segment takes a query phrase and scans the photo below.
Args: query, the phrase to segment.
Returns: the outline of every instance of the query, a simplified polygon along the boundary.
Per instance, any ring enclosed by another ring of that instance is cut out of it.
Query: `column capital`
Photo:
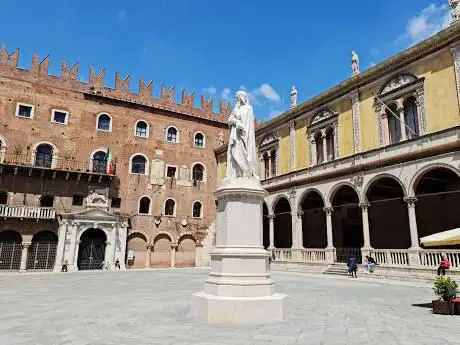
[[[308,135],[308,139],[310,140],[310,143],[314,145],[315,143],[316,145],[315,134],[316,133],[311,133]]]
[[[151,249],[153,246],[152,244],[147,244],[146,247],[147,250]]]
[[[327,128],[323,128],[319,131],[321,132],[321,137],[324,138],[326,137],[326,132]]]
[[[359,102],[359,94],[360,96],[359,90],[356,89],[352,91],[348,94],[348,98],[353,102]]]
[[[409,197],[404,197],[404,201],[408,204],[408,207],[415,207],[415,204],[417,200],[417,197],[413,196]]]
[[[301,218],[303,216],[304,212],[302,210],[297,212],[297,217]]]
[[[271,221],[273,221],[275,219],[275,215],[271,214],[267,215],[267,218]]]
[[[22,243],[21,244],[23,249],[26,248],[28,248],[31,244],[31,242],[24,242]]]
[[[177,249],[178,245],[178,243],[171,243],[171,249]]]
[[[367,211],[368,209],[371,205],[369,202],[363,202],[359,204],[359,205],[363,211]]]
[[[329,216],[332,215],[333,209],[333,207],[324,207],[323,210],[326,214],[327,215]]]

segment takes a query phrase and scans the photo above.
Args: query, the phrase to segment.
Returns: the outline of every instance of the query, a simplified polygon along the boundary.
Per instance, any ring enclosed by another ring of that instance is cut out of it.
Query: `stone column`
[[[399,121],[401,133],[401,137],[400,141],[404,141],[407,140],[407,136],[406,129],[404,111],[404,106],[402,102],[402,100],[398,100],[397,105],[397,114],[399,117]]]
[[[303,211],[298,211],[297,214],[296,231],[297,239],[296,241],[298,245],[298,248],[302,249],[303,247],[303,218],[302,220],[303,215]]]
[[[170,263],[171,268],[174,268],[175,266],[175,256],[178,245],[177,243],[172,243],[171,248],[171,258]]]
[[[269,170],[268,175],[269,179],[271,177],[273,177],[272,172],[272,167],[271,152],[268,152],[267,156],[268,162],[268,168]]]
[[[321,142],[323,153],[323,163],[327,162],[328,161],[327,152],[326,132],[326,129],[322,129],[321,132],[321,138],[322,144]]]
[[[268,215],[269,223],[269,249],[273,249],[275,248],[274,241],[274,223],[275,215]]]
[[[79,241],[77,241],[78,233],[78,224],[74,223],[72,226],[68,227],[66,237],[66,242],[69,241],[68,245],[69,247],[68,256],[64,259],[67,260],[68,266],[68,271],[73,272],[78,270],[77,264],[78,256],[79,245]]]
[[[361,249],[362,257],[365,257],[366,255],[370,255],[370,251],[372,248],[370,242],[370,229],[369,224],[368,209],[370,205],[368,202],[364,202],[360,204],[360,205],[362,212],[362,217],[363,235],[364,243],[362,248]]]
[[[382,131],[382,135],[383,145],[386,146],[390,144],[389,129],[388,121],[388,117],[387,113],[383,110],[381,114]]]
[[[316,149],[317,151],[316,144],[317,146],[314,133],[313,133],[309,135],[310,144],[311,160],[310,165],[312,166],[317,165],[317,154]]]
[[[31,244],[30,242],[23,242],[22,245],[22,250],[20,266],[20,271],[26,271],[27,269],[27,262],[28,250]]]
[[[145,264],[145,268],[150,268],[151,260],[151,251],[152,245],[148,244],[147,246],[146,244],[146,250],[147,248],[146,255]]]
[[[297,231],[297,215],[295,210],[292,210],[291,215],[291,227],[292,245],[291,249],[298,249],[299,247]]]
[[[356,91],[351,92],[349,96],[350,99],[352,103],[353,128],[354,148],[354,152],[357,153],[361,152],[360,131],[360,113],[359,94],[358,90],[354,90]]]
[[[295,152],[296,148],[295,135],[295,123],[296,122],[292,121],[289,126],[290,134],[290,171],[294,171],[295,170],[296,162],[296,156]]]
[[[265,164],[264,153],[261,153],[260,166],[260,178],[261,180],[265,179]]]
[[[68,227],[68,221],[63,219],[59,225],[58,234],[58,243],[56,251],[56,257],[54,266],[53,271],[56,272],[60,272],[62,267],[62,263],[64,259],[64,251],[66,235],[67,225]]]
[[[416,90],[416,103],[418,116],[419,126],[419,135],[423,135],[427,133],[426,117],[425,108],[425,104],[424,87],[422,86]]]
[[[332,216],[333,208],[331,207],[326,207],[325,206],[324,211],[326,215],[326,223],[327,237],[326,258],[326,262],[329,263],[334,263],[336,258],[335,255],[335,249],[333,245],[333,237],[332,220]]]
[[[451,48],[452,53],[454,62],[455,73],[456,77],[456,83],[457,93],[459,105],[460,107],[460,44],[457,44]]]
[[[127,228],[128,224],[127,221],[123,221],[121,226],[119,229],[120,250],[119,255],[121,256],[118,258],[120,262],[120,270],[125,270],[126,268],[126,255],[127,239],[127,235],[128,231]]]
[[[407,197],[403,199],[406,201],[408,208],[409,223],[411,242],[411,246],[409,249],[409,262],[410,266],[420,266],[420,259],[418,253],[420,249],[418,236],[417,223],[415,207],[415,203],[418,199],[415,197]]]

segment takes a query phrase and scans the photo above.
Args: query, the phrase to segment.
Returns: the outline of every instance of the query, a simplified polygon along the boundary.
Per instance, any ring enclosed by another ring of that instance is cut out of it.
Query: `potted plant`
[[[435,279],[433,289],[434,293],[440,298],[437,300],[433,300],[432,303],[433,313],[437,314],[449,315],[449,304],[451,300],[457,296],[458,290],[458,286],[456,282],[452,280],[448,277],[439,277]]]

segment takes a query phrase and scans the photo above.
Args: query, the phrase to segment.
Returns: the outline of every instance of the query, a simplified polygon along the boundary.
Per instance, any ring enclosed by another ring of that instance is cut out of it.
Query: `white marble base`
[[[262,218],[262,201],[267,192],[261,188],[259,181],[255,180],[236,179],[223,181],[222,185],[215,193],[218,200],[216,242],[216,247],[211,253],[211,270],[208,278],[205,283],[204,291],[193,295],[193,302],[192,313],[198,318],[209,323],[232,324],[262,324],[283,321],[283,303],[286,295],[275,293],[274,282],[270,279],[269,262],[269,254],[262,246],[263,231]]]

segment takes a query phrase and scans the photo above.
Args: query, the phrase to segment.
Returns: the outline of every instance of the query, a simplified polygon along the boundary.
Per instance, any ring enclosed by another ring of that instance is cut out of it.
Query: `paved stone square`
[[[192,319],[189,314],[192,293],[202,289],[208,271],[201,269],[179,269],[123,272],[86,272],[62,274],[22,275],[0,275],[0,344],[56,345],[65,344],[73,345],[150,344],[176,345],[197,344],[207,345],[216,344],[275,344],[279,345],[300,344],[386,344],[458,344],[460,340],[460,317],[433,315],[429,308],[412,305],[427,303],[433,298],[431,288],[375,283],[359,279],[335,278],[320,276],[274,273],[273,277],[277,283],[277,291],[287,293],[286,320],[279,324],[241,328],[207,325]]]

